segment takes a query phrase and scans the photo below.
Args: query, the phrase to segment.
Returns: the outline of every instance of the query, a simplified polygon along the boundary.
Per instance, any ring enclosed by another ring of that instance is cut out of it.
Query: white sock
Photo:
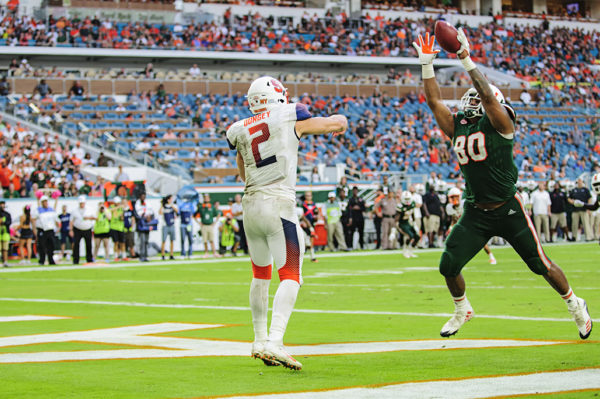
[[[268,280],[253,278],[251,284],[249,297],[255,336],[255,341],[266,341],[267,337],[267,322],[268,300],[268,293],[270,280]]]
[[[490,252],[489,254],[489,258],[490,260],[494,260],[495,258],[493,254],[493,253]]]
[[[311,245],[310,249],[310,253],[311,259],[315,259],[316,258],[315,254],[314,249]]]
[[[453,301],[454,301],[456,307],[463,307],[468,305],[469,303],[469,302],[465,294],[459,297],[453,297]]]
[[[571,288],[570,287],[568,291],[565,295],[561,295],[562,299],[564,300],[570,310],[578,306],[578,299]]]
[[[287,325],[295,304],[300,285],[295,281],[287,279],[282,281],[281,281],[276,293],[273,303],[273,309],[271,325],[268,341],[278,344],[283,344],[283,338]]]

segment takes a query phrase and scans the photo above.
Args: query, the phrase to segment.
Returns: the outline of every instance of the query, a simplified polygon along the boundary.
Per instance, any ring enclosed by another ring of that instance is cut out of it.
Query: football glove
[[[584,202],[580,200],[574,200],[574,207],[580,208],[584,206]]]
[[[457,38],[457,39],[461,45],[459,49],[456,54],[461,54],[461,53],[466,50],[470,55],[470,46],[467,38],[462,27],[458,29]]]
[[[422,65],[429,65],[433,64],[433,62],[439,50],[434,50],[435,38],[434,34],[430,39],[428,31],[426,34],[425,41],[421,35],[418,36],[417,42],[412,43],[418,54],[419,60]]]

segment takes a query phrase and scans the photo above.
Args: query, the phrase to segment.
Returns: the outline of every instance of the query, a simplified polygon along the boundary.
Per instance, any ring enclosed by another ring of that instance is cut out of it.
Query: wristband
[[[464,68],[467,72],[472,70],[476,68],[476,64],[471,60],[470,56],[468,56],[465,58],[460,60]]]
[[[428,79],[433,78],[435,77],[433,64],[424,64],[426,65],[422,65],[422,79]]]

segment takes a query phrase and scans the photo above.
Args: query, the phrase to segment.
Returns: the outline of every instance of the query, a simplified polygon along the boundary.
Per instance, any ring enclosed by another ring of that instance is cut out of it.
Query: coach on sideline
[[[78,208],[73,212],[71,220],[70,232],[73,236],[73,264],[78,264],[80,255],[80,242],[82,238],[85,240],[86,256],[86,262],[89,263],[93,262],[92,251],[92,229],[94,226],[96,218],[94,212],[86,207],[86,197],[82,195],[78,197]]]

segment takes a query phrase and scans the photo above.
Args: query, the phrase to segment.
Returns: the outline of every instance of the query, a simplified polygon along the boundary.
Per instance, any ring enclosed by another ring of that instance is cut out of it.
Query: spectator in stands
[[[110,239],[110,225],[111,215],[103,202],[98,203],[98,209],[94,226],[94,259],[98,260],[98,254],[101,243],[104,247],[104,258],[106,262],[110,261],[109,243]]]
[[[179,213],[177,206],[173,204],[173,195],[168,195],[162,199],[159,214],[163,216],[164,225],[162,227],[162,235],[161,252],[162,260],[165,260],[165,246],[168,236],[170,240],[170,254],[169,259],[174,261],[173,249],[174,251],[174,243],[176,239],[175,232],[175,220]]]
[[[520,95],[520,99],[523,104],[527,106],[532,105],[532,98],[528,91],[527,90],[523,90]]]
[[[52,94],[52,90],[50,86],[47,83],[45,79],[41,79],[40,81],[35,87],[33,91],[32,96],[36,97],[36,94],[39,94],[39,97],[42,98],[46,97],[48,94]]]
[[[311,183],[317,183],[322,181],[319,171],[318,167],[316,166],[314,166],[311,173],[311,180],[310,178]]]
[[[193,64],[193,65],[189,70],[188,72],[190,76],[195,77],[197,77],[201,75],[201,72],[197,64]]]
[[[45,195],[40,198],[38,207],[32,215],[34,221],[38,240],[37,245],[39,256],[39,264],[43,266],[47,257],[49,265],[56,265],[53,257],[55,229],[60,226],[56,211],[48,205],[49,198]]]
[[[71,215],[68,211],[66,205],[63,205],[61,214],[58,216],[60,223],[59,235],[60,239],[61,247],[61,259],[69,259],[65,257],[65,253],[67,242],[73,247],[73,238],[70,234],[71,219]]]
[[[112,180],[115,182],[120,182],[129,181],[129,177],[127,173],[123,170],[123,165],[119,165],[118,167],[118,171],[115,175],[114,179]]]
[[[212,168],[219,168],[219,169],[232,167],[229,161],[224,156],[222,152],[218,151],[216,155],[216,157],[213,161],[211,165]]]
[[[544,239],[548,243],[551,239],[549,228],[549,216],[551,212],[551,199],[549,194],[546,190],[546,184],[543,180],[538,183],[538,189],[531,194],[530,200],[532,204],[532,209],[534,217],[534,222],[538,237],[542,239],[542,229],[543,227]]]
[[[154,77],[154,70],[153,65],[152,63],[148,63],[142,72],[143,77],[146,79],[153,79]]]
[[[31,264],[32,250],[32,242],[35,236],[34,233],[31,215],[31,207],[28,205],[26,205],[23,210],[23,215],[20,217],[18,226],[16,228],[19,239],[19,246],[20,264]],[[27,260],[25,260],[25,249],[27,253]]]
[[[83,86],[80,81],[76,80],[75,80],[73,84],[69,90],[69,96],[83,96],[85,91]]]
[[[6,203],[2,200],[0,203],[0,246],[3,264],[3,267],[8,267],[8,256],[10,241],[10,228],[12,223],[12,219],[10,214],[5,209]]]
[[[6,76],[2,76],[2,77],[0,80],[0,96],[7,96],[10,94],[11,90],[11,86],[9,82],[7,80]]]
[[[100,153],[97,159],[97,166],[102,167],[107,167],[109,164],[110,159],[103,153],[105,152],[100,152]]]
[[[195,219],[201,227],[201,235],[204,245],[205,251],[203,257],[208,258],[208,248],[210,247],[214,257],[220,257],[221,255],[216,252],[214,241],[215,237],[214,233],[216,220],[219,216],[219,212],[216,205],[211,204],[209,194],[205,194],[203,203],[198,205],[197,211],[195,215]]]

